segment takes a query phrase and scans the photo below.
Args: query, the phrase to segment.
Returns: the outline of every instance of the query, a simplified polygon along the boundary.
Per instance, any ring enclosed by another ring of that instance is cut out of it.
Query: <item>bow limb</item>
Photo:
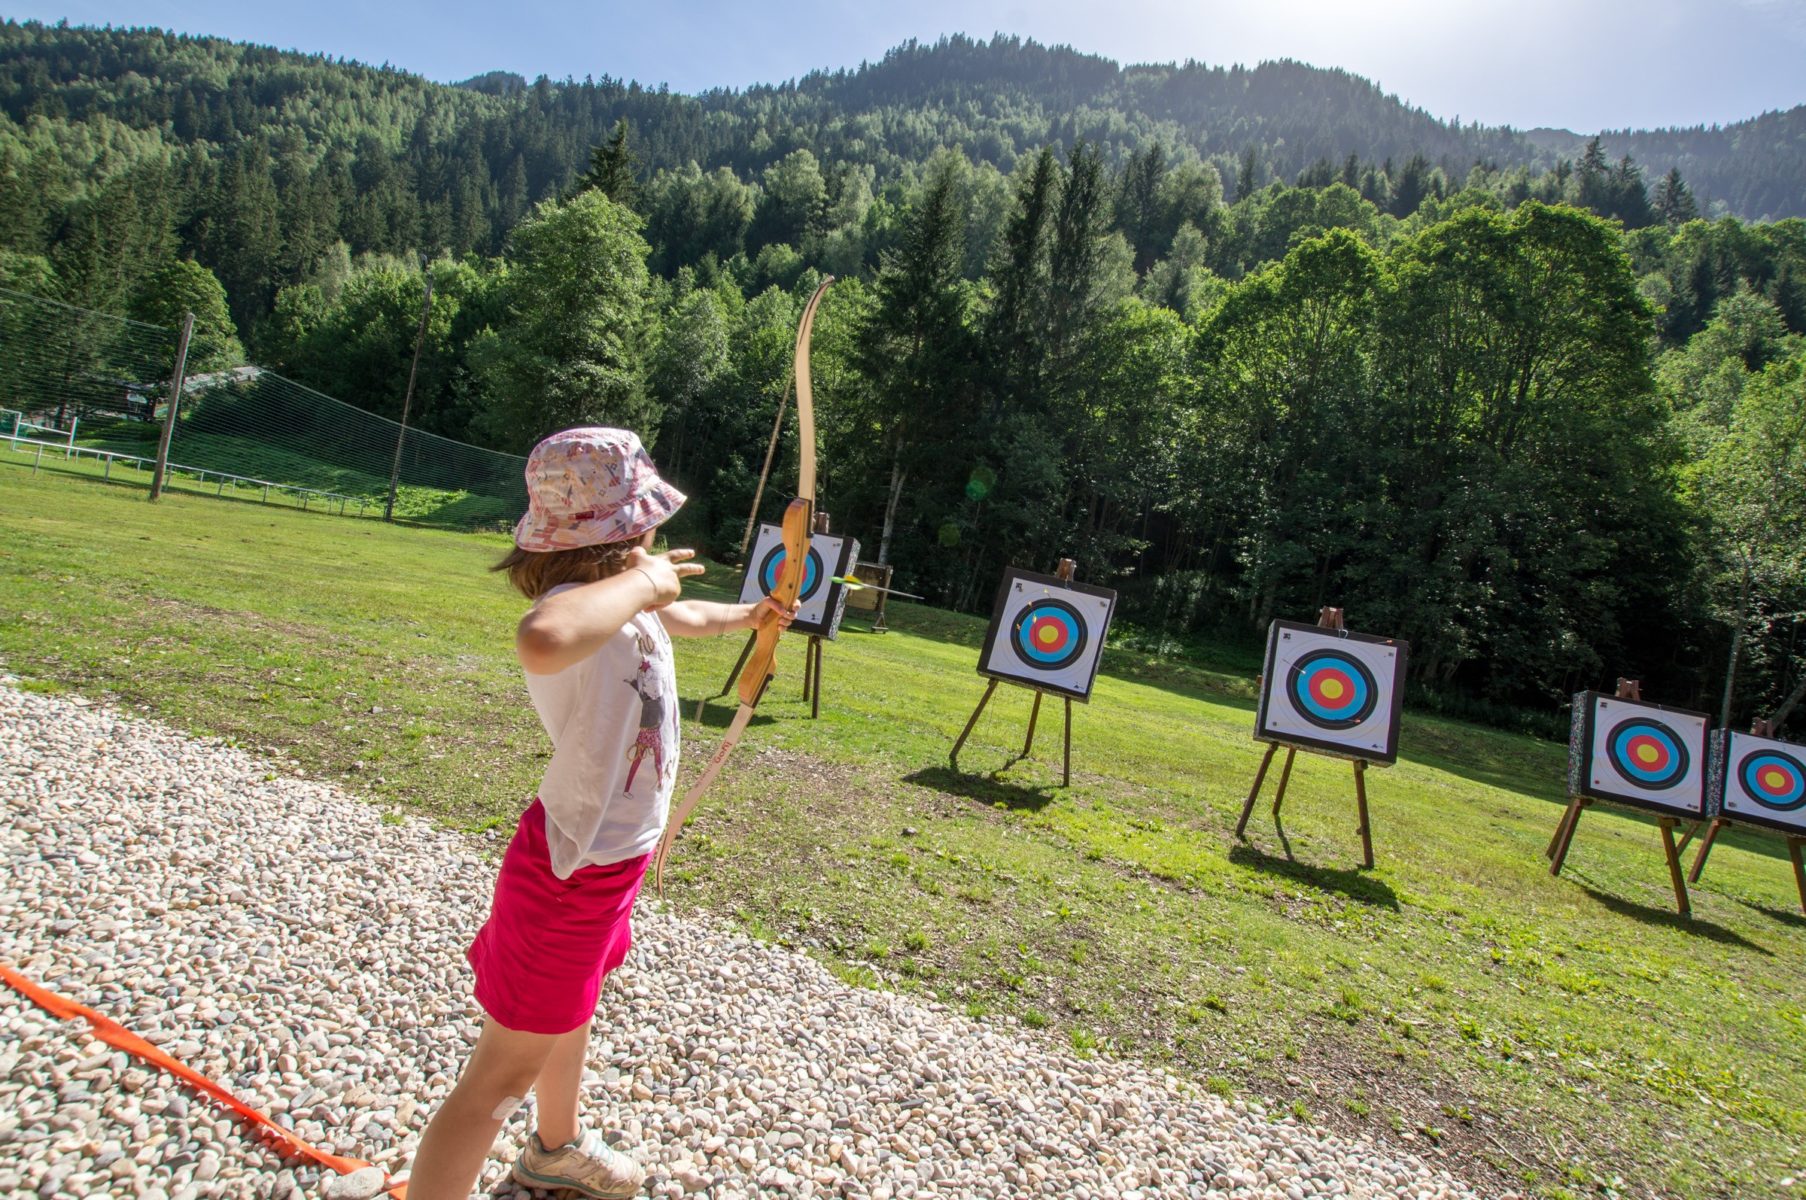
[[[794,354],[793,374],[799,423],[799,461],[798,494],[787,507],[782,524],[782,540],[786,555],[784,569],[770,596],[787,612],[797,604],[808,562],[810,537],[813,528],[816,485],[815,425],[809,361],[814,320],[825,292],[835,279],[826,275],[806,304],[799,322]],[[775,651],[783,630],[777,611],[766,608],[756,629],[754,647],[740,676],[738,692],[741,704],[721,743],[701,775],[669,817],[655,858],[655,887],[662,898],[664,868],[677,836],[702,796],[713,783],[738,742],[775,671]]]

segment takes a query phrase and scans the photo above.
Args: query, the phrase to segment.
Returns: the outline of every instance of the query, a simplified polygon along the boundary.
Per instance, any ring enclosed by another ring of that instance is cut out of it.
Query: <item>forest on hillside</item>
[[[718,553],[737,546],[803,298],[824,273],[837,275],[815,339],[825,508],[935,603],[983,610],[1000,568],[1077,557],[1087,578],[1122,589],[1126,636],[1165,646],[1193,635],[1249,637],[1271,618],[1342,603],[1357,626],[1409,639],[1420,701],[1481,715],[1554,714],[1569,691],[1636,674],[1650,695],[1749,717],[1798,704],[1806,671],[1806,221],[1712,217],[1678,168],[1649,181],[1637,161],[1594,138],[1563,158],[1511,132],[1444,125],[1348,75],[1297,66],[1136,68],[1010,39],[901,47],[879,64],[775,87],[688,97],[621,84],[487,77],[453,88],[401,73],[203,38],[0,24],[0,286],[168,325],[185,309],[197,313],[197,364],[210,370],[249,358],[371,411],[398,415],[428,274],[435,288],[414,418],[431,431],[518,453],[560,425],[599,421],[639,428],[692,501],[680,532]],[[1778,149],[1737,188],[1790,168]]]

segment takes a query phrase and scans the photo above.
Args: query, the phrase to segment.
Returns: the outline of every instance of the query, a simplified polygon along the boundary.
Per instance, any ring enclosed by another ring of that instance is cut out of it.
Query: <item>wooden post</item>
[[[1072,701],[1070,697],[1065,697],[1064,745],[1062,786],[1070,787],[1071,747],[1072,707]]]
[[[1279,748],[1278,743],[1268,743],[1267,748],[1250,791],[1247,797],[1235,830],[1237,838],[1243,838],[1248,821],[1272,760]]]
[[[1806,847],[1806,838],[1795,836],[1788,836],[1788,847],[1797,889],[1800,897],[1802,912],[1806,914],[1806,858],[1803,858],[1803,847]]]
[[[793,366],[777,411],[766,454],[760,474],[746,528],[739,551],[738,561],[744,564],[756,524],[763,491],[768,478],[795,378],[795,371]]]
[[[1557,832],[1557,840],[1552,857],[1550,872],[1552,876],[1558,876],[1562,870],[1581,812],[1592,803],[1589,799],[1583,796],[1575,796],[1571,801]]]
[[[1658,822],[1678,911],[1682,916],[1691,917],[1690,903],[1674,837],[1674,830],[1678,823],[1676,817],[1658,817]]]
[[[1058,563],[1056,570],[1057,579],[1070,582],[1073,578],[1076,570],[1076,561],[1072,559],[1062,558]]]
[[[1027,758],[1031,752],[1043,694],[1036,689],[1030,718],[1021,757]]]
[[[958,770],[958,755],[996,689],[999,681],[995,678],[991,678],[984,693],[951,751],[950,762],[953,769]]]
[[[178,406],[185,380],[186,360],[191,338],[194,320],[193,312],[185,312],[183,324],[179,338],[164,425],[162,430],[148,498],[153,502],[159,500],[163,490],[169,453]]]
[[[1353,765],[1359,820],[1359,831],[1362,841],[1365,867],[1372,869],[1375,864],[1372,845],[1365,788],[1364,773],[1368,763],[1364,760],[1356,760]]]
[[[822,637],[815,635],[810,638],[806,652],[813,657],[813,689],[811,695],[811,719],[818,719],[822,687],[823,658],[824,650]]]
[[[814,652],[814,640],[813,635],[805,647],[805,667],[802,680],[802,700],[807,701],[811,699],[815,657]]]
[[[1297,751],[1292,747],[1287,747],[1287,754],[1282,769],[1271,811],[1273,816],[1278,817],[1289,781],[1289,777]]]
[[[1720,817],[1712,820],[1703,838],[1694,863],[1688,875],[1689,882],[1697,883],[1704,866],[1718,836],[1729,823]]]

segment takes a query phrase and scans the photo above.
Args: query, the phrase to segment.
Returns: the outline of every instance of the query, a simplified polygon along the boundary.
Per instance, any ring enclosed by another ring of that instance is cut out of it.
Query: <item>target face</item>
[[[1395,762],[1404,665],[1408,648],[1403,642],[1287,621],[1275,621],[1271,627],[1255,737],[1381,763]]]
[[[1660,811],[1698,817],[1704,813],[1708,756],[1707,718],[1702,714],[1588,692],[1575,697],[1577,720],[1584,716],[1585,724],[1571,740],[1571,757],[1570,785],[1580,794]]]
[[[1639,716],[1618,723],[1607,736],[1606,746],[1612,768],[1633,785],[1655,791],[1671,788],[1686,777],[1690,757],[1676,732],[1661,721]]]
[[[1014,619],[1011,643],[1019,657],[1032,669],[1058,670],[1069,666],[1083,654],[1088,640],[1084,619],[1076,608],[1062,600],[1047,598],[1032,603]]]
[[[847,588],[830,580],[847,576],[860,548],[856,539],[827,535],[813,535],[798,596],[800,607],[790,632],[835,639],[845,607]],[[742,582],[740,603],[753,603],[774,591],[783,574],[786,558],[780,526],[767,524],[760,526]]]
[[[787,561],[786,551],[781,544],[769,551],[761,561],[757,575],[760,587],[765,595],[774,593],[782,579]],[[826,576],[818,550],[812,543],[806,558],[805,570],[798,596],[800,602],[806,603],[813,598]]]
[[[979,663],[980,673],[1082,700],[1088,699],[1115,604],[1114,591],[1012,569],[1005,573]]]
[[[1725,765],[1720,813],[1726,817],[1769,825],[1795,833],[1806,832],[1806,747],[1734,731],[1725,740]]]
[[[1357,658],[1343,651],[1328,649],[1311,652],[1295,662],[1288,674],[1290,699],[1307,721],[1323,729],[1337,731],[1350,729],[1369,719],[1377,703],[1379,688],[1370,670]]]

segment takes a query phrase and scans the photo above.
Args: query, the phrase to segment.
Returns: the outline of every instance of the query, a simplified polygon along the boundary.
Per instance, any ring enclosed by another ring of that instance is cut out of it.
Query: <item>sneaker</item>
[[[640,1194],[645,1178],[645,1169],[629,1156],[609,1146],[599,1132],[592,1130],[584,1133],[577,1141],[548,1150],[535,1132],[530,1135],[529,1142],[513,1165],[512,1174],[515,1180],[530,1187],[545,1189],[566,1189],[603,1200],[620,1200]]]

